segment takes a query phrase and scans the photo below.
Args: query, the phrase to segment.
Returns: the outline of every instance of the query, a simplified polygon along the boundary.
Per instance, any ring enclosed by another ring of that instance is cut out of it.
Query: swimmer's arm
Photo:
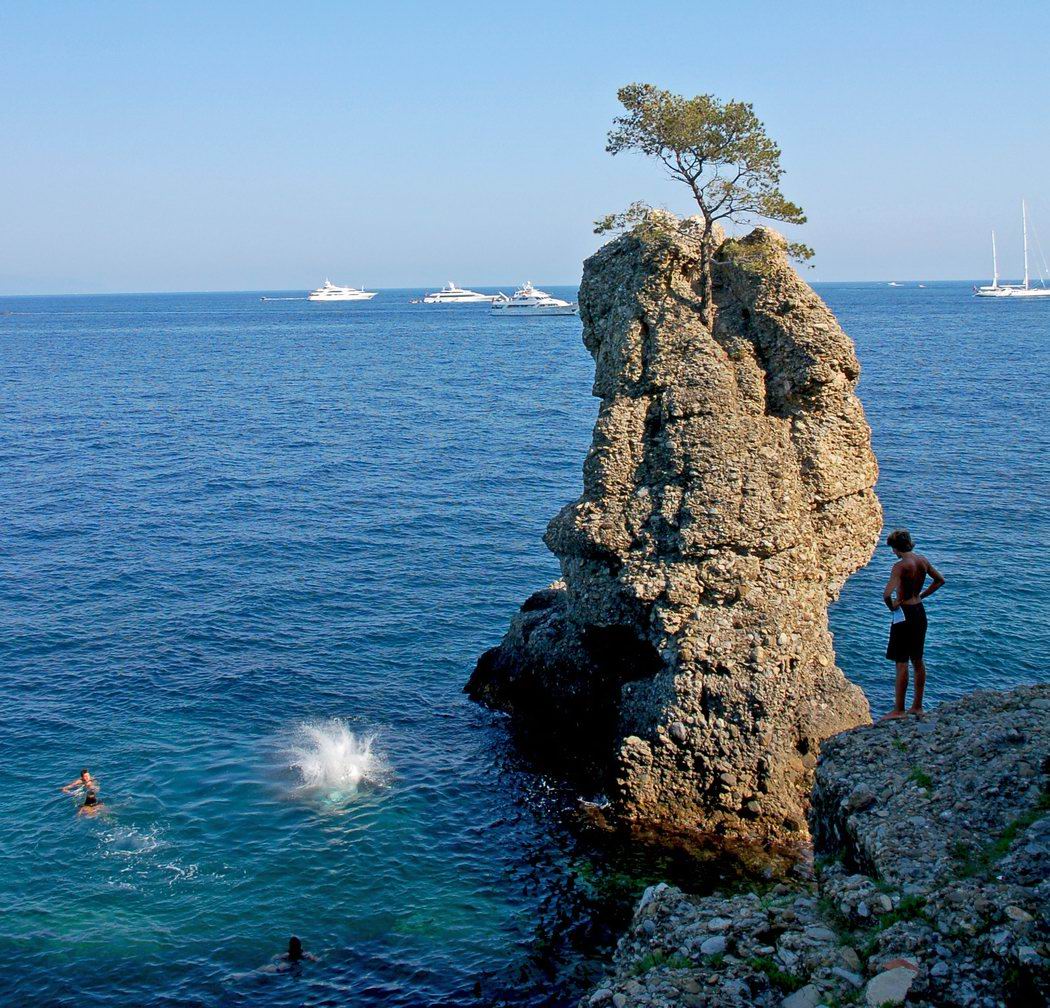
[[[931,579],[931,584],[919,594],[920,599],[927,598],[935,592],[945,584],[945,579],[933,565],[927,561],[926,564],[926,571]]]
[[[78,778],[62,786],[60,790],[64,793],[70,793],[75,790],[80,786],[82,786],[82,782]]]
[[[883,593],[883,598],[885,603],[891,612],[899,608],[900,602],[894,602],[894,593],[899,590],[900,584],[900,572],[896,564],[891,572],[891,574]]]

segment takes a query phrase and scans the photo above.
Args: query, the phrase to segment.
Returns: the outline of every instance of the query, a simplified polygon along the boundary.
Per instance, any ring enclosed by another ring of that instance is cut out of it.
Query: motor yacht
[[[422,300],[426,304],[460,304],[489,303],[493,301],[493,296],[459,288],[450,280],[440,291],[427,294]]]
[[[492,315],[578,315],[578,305],[552,296],[546,292],[535,288],[529,280],[511,298],[501,292],[493,300],[491,310]]]
[[[360,301],[369,300],[376,296],[376,292],[368,292],[351,287],[334,285],[327,278],[323,286],[311,292],[308,296],[308,300],[315,301]]]

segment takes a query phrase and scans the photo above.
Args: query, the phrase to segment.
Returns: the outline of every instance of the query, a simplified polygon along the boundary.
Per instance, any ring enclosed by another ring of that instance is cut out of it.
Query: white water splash
[[[331,798],[347,797],[358,793],[362,788],[383,786],[390,770],[374,748],[375,734],[355,734],[344,720],[335,718],[328,720],[305,722],[296,727],[291,744],[286,751],[287,765],[299,774],[301,789],[328,792]]]
[[[128,826],[116,826],[100,834],[100,841],[106,856],[132,858],[151,853],[159,848],[168,846],[156,829],[144,831]]]

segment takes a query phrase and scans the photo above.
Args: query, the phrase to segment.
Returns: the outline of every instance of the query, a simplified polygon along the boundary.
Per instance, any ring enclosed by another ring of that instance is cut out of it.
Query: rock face
[[[624,1008],[815,1008],[816,1004],[879,1006],[904,1003],[922,1008],[1020,1008],[1050,1002],[1050,685],[980,693],[934,710],[924,721],[908,719],[847,732],[825,745],[818,768],[811,817],[818,858],[813,879],[789,878],[761,895],[751,892],[693,897],[662,883],[645,891],[628,933],[621,939],[610,972],[580,1004]]]
[[[483,655],[466,689],[475,699],[510,712],[521,726],[552,739],[560,748],[583,739],[593,748],[614,817],[661,828],[694,829],[750,839],[780,839],[804,827],[804,802],[821,739],[870,719],[867,702],[836,668],[826,611],[847,577],[869,560],[881,525],[869,428],[854,390],[860,372],[854,348],[822,301],[788,265],[783,238],[762,227],[741,241],[722,241],[715,268],[716,321],[711,331],[700,322],[696,221],[653,214],[645,224],[605,246],[586,262],[580,298],[584,342],[597,363],[593,392],[602,402],[584,472],[584,494],[551,521],[544,540],[560,561],[564,579],[526,601],[501,645]]]

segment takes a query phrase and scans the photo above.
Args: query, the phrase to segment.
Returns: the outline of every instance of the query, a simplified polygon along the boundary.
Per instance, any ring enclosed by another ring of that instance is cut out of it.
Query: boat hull
[[[376,292],[365,293],[352,295],[339,295],[335,296],[327,295],[309,295],[308,300],[316,302],[338,302],[361,301],[366,301],[370,300],[376,296]]]
[[[974,296],[985,298],[999,298],[1020,299],[1043,298],[1050,299],[1050,288],[1018,288],[1000,287],[998,288],[979,288],[974,290]]]
[[[569,316],[578,314],[578,307],[573,305],[560,306],[517,306],[508,305],[504,306],[493,306],[491,313],[494,316],[545,316],[550,315]]]

